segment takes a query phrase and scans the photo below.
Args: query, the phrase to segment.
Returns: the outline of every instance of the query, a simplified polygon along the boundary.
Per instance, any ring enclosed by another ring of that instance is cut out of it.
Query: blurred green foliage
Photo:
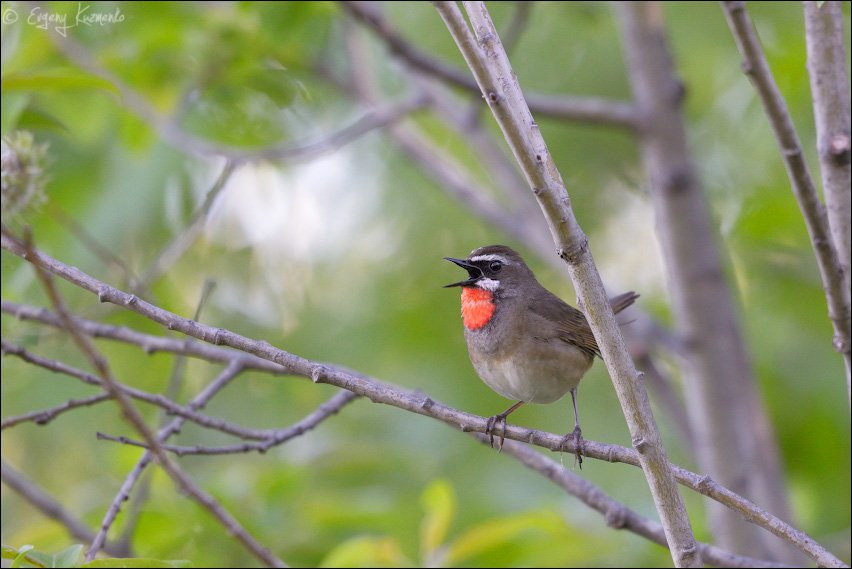
[[[204,235],[155,283],[146,298],[180,315],[191,316],[206,278],[219,284],[200,320],[255,337],[302,356],[342,364],[484,416],[504,409],[507,402],[480,383],[466,358],[456,295],[439,287],[457,278],[457,269],[440,260],[497,241],[523,248],[446,196],[387,139],[374,132],[314,163],[288,163],[240,168],[214,208]],[[629,533],[612,531],[603,519],[538,475],[432,420],[358,400],[314,431],[266,454],[182,458],[182,465],[262,542],[293,566],[669,566],[668,552]],[[822,288],[805,229],[768,126],[746,77],[717,3],[666,3],[666,17],[677,65],[687,89],[686,110],[693,149],[719,228],[759,384],[778,434],[798,526],[850,561],[850,422],[841,359],[833,350]],[[2,135],[25,129],[48,146],[47,203],[28,215],[37,244],[49,254],[124,289],[185,226],[223,166],[221,162],[168,142],[113,82],[71,61],[60,51],[60,28],[31,24],[32,10],[73,16],[86,3],[54,2],[38,5],[2,2]],[[345,70],[345,15],[327,2],[103,3],[89,5],[89,11],[124,16],[120,21],[61,30],[159,113],[195,136],[243,150],[303,142],[338,130],[365,111],[328,79],[329,70]],[[668,322],[664,269],[659,266],[635,140],[621,131],[539,120],[606,280],[616,289],[637,288],[643,307]],[[3,457],[95,529],[140,450],[95,440],[95,431],[132,436],[114,406],[102,404],[63,415],[45,427],[28,423],[3,432]],[[629,94],[616,22],[609,4],[539,2],[511,59],[525,91],[627,99]],[[256,561],[157,471],[133,541],[136,556],[190,560],[195,566],[252,566]],[[748,4],[812,165],[818,173],[799,3]],[[334,391],[303,379],[247,373],[208,406],[207,413],[260,428],[287,426],[312,411]],[[93,393],[76,381],[3,357],[2,412],[4,418]],[[35,544],[40,551],[60,551],[76,541],[3,485],[2,541],[11,545]],[[388,3],[385,17],[420,49],[462,67],[462,60],[430,3]],[[584,433],[591,439],[629,445],[629,436],[603,366],[598,363],[583,384]],[[174,358],[99,340],[117,378],[150,391],[164,390]],[[644,516],[656,515],[640,470],[589,461],[581,474]],[[45,356],[88,367],[62,333],[2,316],[2,336]],[[61,283],[67,302],[78,314],[160,335],[160,327]],[[2,298],[42,306],[49,305],[29,265],[2,253]],[[562,433],[570,426],[569,402],[521,409],[512,419],[526,426]],[[473,148],[424,113],[414,118],[447,150],[487,179]],[[390,97],[405,93],[404,75],[380,43],[369,37],[370,52]],[[218,373],[218,366],[190,360],[179,399],[184,402]],[[671,458],[684,466],[695,467],[662,409],[656,409]],[[566,278],[526,252],[541,281],[567,299],[574,298]],[[71,217],[125,265],[104,259],[75,237],[58,212]],[[189,425],[174,442],[214,445],[231,441]],[[707,539],[701,499],[685,494],[699,538]],[[497,27],[505,30],[515,3],[490,3]],[[158,411],[139,406],[152,422]]]

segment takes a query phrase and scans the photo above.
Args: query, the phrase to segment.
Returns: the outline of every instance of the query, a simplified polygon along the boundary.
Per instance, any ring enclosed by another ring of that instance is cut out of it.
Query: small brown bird
[[[575,431],[565,436],[564,442],[573,437],[578,462],[582,465],[582,434],[577,409],[577,391],[580,380],[592,365],[594,357],[602,355],[583,312],[566,303],[542,286],[517,252],[503,245],[492,245],[475,249],[466,259],[445,258],[468,271],[469,278],[445,287],[462,287],[461,303],[465,337],[471,361],[478,375],[488,386],[501,395],[517,402],[504,412],[489,418],[486,431],[493,447],[497,425],[505,433],[506,417],[525,403],[551,403],[571,392],[575,419]],[[614,312],[618,313],[632,304],[639,295],[629,291],[610,300]],[[500,435],[498,449],[502,447],[504,435]]]

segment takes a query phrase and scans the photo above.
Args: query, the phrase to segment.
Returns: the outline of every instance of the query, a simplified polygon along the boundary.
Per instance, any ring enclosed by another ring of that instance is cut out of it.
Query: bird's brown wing
[[[590,359],[596,356],[601,357],[599,348],[584,314],[579,310],[569,305],[543,287],[535,300],[531,300],[528,305],[529,313],[534,320],[538,318],[544,319],[540,326],[534,326],[545,333],[549,332],[554,335],[560,340],[576,346],[588,354]],[[616,296],[609,300],[616,315],[632,304],[639,297],[633,291]]]

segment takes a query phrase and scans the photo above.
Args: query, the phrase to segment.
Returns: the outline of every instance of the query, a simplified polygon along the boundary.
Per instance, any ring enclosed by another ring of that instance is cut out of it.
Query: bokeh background
[[[324,2],[70,3],[2,3],[2,135],[26,129],[47,146],[45,202],[6,222],[26,222],[44,252],[125,290],[185,228],[226,164],[222,158],[170,140],[112,83],[69,58],[62,31],[99,66],[133,89],[158,113],[199,138],[247,151],[320,139],[361,117],[366,108],[341,83],[356,40],[385,98],[400,101],[415,83],[375,37],[352,23],[338,5]],[[147,298],[178,315],[192,316],[206,279],[217,283],[200,319],[310,358],[347,366],[484,417],[507,408],[507,401],[484,386],[470,367],[462,334],[457,291],[440,288],[460,275],[442,256],[461,257],[483,244],[504,243],[522,250],[542,283],[573,303],[568,276],[451,197],[379,130],[317,157],[250,162],[234,169],[191,247],[152,281]],[[261,540],[293,566],[341,565],[560,566],[669,566],[668,552],[631,534],[610,529],[602,518],[540,476],[436,421],[364,400],[356,402],[312,432],[268,453],[180,459],[183,466]],[[684,82],[690,142],[711,207],[760,389],[777,433],[796,524],[845,560],[850,560],[850,422],[842,359],[831,347],[832,330],[813,253],[770,130],[740,61],[718,3],[666,3],[665,14],[678,70]],[[538,121],[563,176],[605,282],[613,291],[637,290],[642,308],[664,324],[671,320],[666,282],[635,140],[618,129],[541,117]],[[2,457],[95,528],[140,450],[94,439],[96,433],[133,434],[114,406],[100,405],[64,415],[46,426],[23,425],[2,432]],[[610,4],[536,2],[510,58],[524,90],[627,100],[630,94],[617,24]],[[253,566],[255,561],[194,503],[177,494],[170,479],[156,472],[134,539],[135,554],[164,559],[188,559],[198,565]],[[755,2],[748,5],[815,174],[818,170],[800,3]],[[206,412],[258,428],[282,427],[297,421],[334,393],[334,388],[299,379],[248,372],[210,405]],[[92,389],[5,356],[1,361],[3,418],[94,393]],[[431,3],[400,2],[383,5],[386,20],[419,49],[464,69],[456,48]],[[586,437],[630,447],[630,438],[604,367],[599,361],[584,380],[580,403]],[[2,542],[54,551],[73,543],[68,534],[3,485]],[[100,340],[117,378],[150,391],[166,389],[174,357]],[[580,474],[649,518],[656,515],[640,469],[588,460]],[[63,333],[2,315],[2,337],[84,369],[87,363]],[[467,142],[427,110],[407,115],[439,147],[463,163],[486,188],[494,175]],[[157,325],[61,283],[68,305],[79,315],[164,335]],[[44,307],[49,304],[28,263],[2,252],[2,298]],[[513,422],[561,434],[572,426],[569,400],[524,408],[513,415]],[[73,16],[86,5],[90,13],[121,13],[122,21],[62,29],[30,20],[33,9]],[[694,469],[694,459],[664,409],[655,408],[672,461]],[[217,366],[189,360],[181,400],[185,400],[218,373]],[[485,131],[497,131],[477,96],[454,90],[459,109],[478,117]],[[226,437],[187,426],[176,442],[223,445]],[[703,499],[683,491],[699,538],[707,539]],[[498,29],[505,29],[518,7],[514,2],[488,4]],[[88,247],[76,226],[122,261],[124,268]],[[678,385],[678,369],[662,354],[660,363]],[[141,407],[153,422],[159,411]],[[845,2],[847,54],[849,7]]]

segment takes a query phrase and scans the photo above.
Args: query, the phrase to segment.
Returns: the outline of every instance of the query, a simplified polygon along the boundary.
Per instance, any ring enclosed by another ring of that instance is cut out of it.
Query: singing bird
[[[507,416],[525,403],[553,403],[570,392],[572,397],[575,425],[574,431],[564,437],[565,442],[573,438],[577,459],[581,467],[583,440],[577,408],[577,391],[580,380],[592,365],[595,356],[601,356],[598,346],[584,314],[542,286],[517,252],[504,245],[491,245],[476,249],[465,259],[444,257],[468,272],[468,278],[445,287],[462,287],[461,306],[466,343],[473,367],[485,384],[504,397],[517,402],[503,412],[489,418],[486,430],[493,448],[495,431],[500,431],[498,448],[502,448]],[[614,313],[618,313],[634,303],[638,295],[631,291],[610,299]]]

